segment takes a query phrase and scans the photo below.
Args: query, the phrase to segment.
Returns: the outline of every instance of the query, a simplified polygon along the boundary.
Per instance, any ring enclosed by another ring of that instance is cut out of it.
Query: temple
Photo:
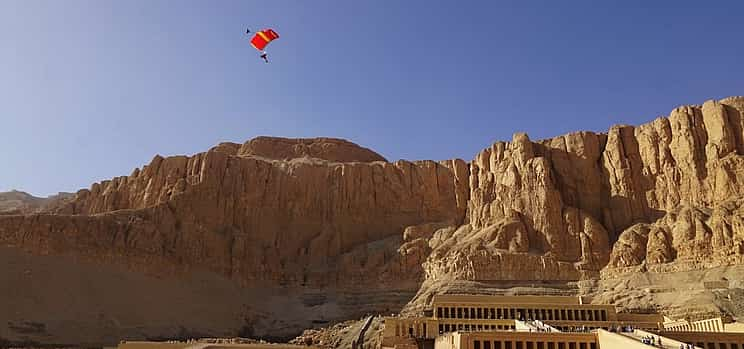
[[[382,342],[382,348],[412,349],[419,348],[450,349],[557,349],[642,348],[651,345],[661,348],[744,349],[744,333],[727,332],[724,337],[725,327],[722,318],[693,321],[668,319],[659,314],[619,313],[612,305],[588,304],[583,297],[547,296],[435,295],[430,308],[424,311],[424,316],[414,317],[386,317]],[[715,340],[725,337],[725,341]]]

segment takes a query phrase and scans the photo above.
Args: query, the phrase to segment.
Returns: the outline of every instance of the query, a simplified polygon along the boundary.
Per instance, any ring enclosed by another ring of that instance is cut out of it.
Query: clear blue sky
[[[242,142],[258,135],[297,137],[329,136],[345,138],[378,151],[390,160],[470,158],[496,140],[509,140],[514,132],[527,131],[534,140],[580,130],[603,131],[615,123],[640,124],[679,106],[744,93],[744,1],[417,1],[408,0],[268,1],[60,1],[2,0],[0,10],[0,191],[19,189],[42,195],[87,187],[93,182],[124,174],[149,162],[153,155],[193,154],[222,141]],[[245,28],[273,27],[283,36],[269,47],[271,65],[261,62],[244,33]]]

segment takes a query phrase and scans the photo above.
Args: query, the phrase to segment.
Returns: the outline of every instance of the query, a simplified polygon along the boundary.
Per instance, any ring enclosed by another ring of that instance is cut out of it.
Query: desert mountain
[[[13,190],[8,192],[0,192],[0,215],[19,214],[38,212],[49,210],[50,207],[58,205],[68,199],[72,198],[75,194],[62,192],[45,198],[37,197],[22,191]]]
[[[160,338],[233,335],[285,339],[308,328],[360,317],[366,313],[421,312],[435,292],[498,292],[583,293],[628,309],[654,308],[671,315],[693,316],[719,312],[738,317],[740,281],[729,283],[724,290],[708,291],[702,281],[741,280],[744,250],[744,186],[744,96],[677,108],[669,115],[640,126],[614,126],[606,133],[579,132],[536,142],[519,133],[509,142],[498,142],[480,152],[469,163],[462,160],[388,162],[378,154],[347,141],[332,138],[294,139],[259,137],[243,144],[223,143],[195,156],[156,157],[147,165],[127,175],[98,183],[37,214],[0,216],[0,256],[9,267],[1,271],[0,308],[11,310],[0,314],[0,340],[51,343],[112,343],[121,338]]]

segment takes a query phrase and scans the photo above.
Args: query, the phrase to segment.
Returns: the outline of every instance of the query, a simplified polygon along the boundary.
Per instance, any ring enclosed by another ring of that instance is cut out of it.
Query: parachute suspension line
[[[268,44],[275,40],[279,38],[279,34],[272,29],[264,29],[255,32],[250,41],[251,45],[260,52],[260,57],[267,63],[269,63],[268,59],[268,55],[265,49]],[[245,34],[250,34],[250,28],[248,28]]]

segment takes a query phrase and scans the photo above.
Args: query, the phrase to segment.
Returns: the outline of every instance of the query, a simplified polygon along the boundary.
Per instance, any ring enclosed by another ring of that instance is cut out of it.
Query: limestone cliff
[[[296,158],[278,161],[254,156],[251,152],[232,149],[223,144],[211,150],[189,157],[155,157],[150,164],[128,176],[94,184],[90,190],[80,190],[73,201],[56,209],[58,214],[86,216],[98,221],[111,212],[134,210],[125,215],[143,214],[142,221],[154,226],[141,232],[129,227],[124,245],[130,240],[154,240],[142,246],[161,257],[177,260],[181,263],[205,266],[242,282],[268,280],[286,285],[309,285],[322,287],[341,283],[351,286],[376,285],[403,280],[417,281],[398,261],[397,244],[388,248],[388,240],[399,241],[405,227],[434,222],[447,225],[459,224],[465,209],[465,182],[457,180],[457,172],[466,166],[463,162],[332,162],[316,158]],[[248,149],[267,140],[249,141],[241,149]],[[374,242],[379,246],[364,248]]]
[[[701,106],[676,108],[668,118],[661,118],[635,129],[633,136],[626,141],[634,155],[627,165],[632,175],[626,177],[623,193],[631,193],[638,198],[619,206],[624,213],[612,216],[612,221],[620,235],[611,257],[609,269],[643,264],[649,266],[667,264],[667,268],[689,269],[695,265],[704,266],[736,264],[741,262],[743,235],[740,225],[742,214],[740,210],[743,188],[740,183],[744,179],[743,134],[744,97],[725,99],[719,102],[709,101]]]
[[[608,281],[591,291],[613,295],[625,276],[640,272],[664,273],[741,265],[744,246],[742,182],[744,173],[744,96],[674,109],[670,115],[640,126],[613,126],[607,133],[579,132],[536,142],[519,133],[509,142],[498,142],[478,153],[470,163],[461,160],[387,162],[382,156],[347,141],[325,138],[298,140],[260,137],[241,144],[223,143],[195,156],[156,157],[147,165],[125,176],[97,183],[40,214],[0,217],[0,245],[28,254],[72,257],[61,264],[87,263],[101,268],[124,267],[121,278],[151,277],[169,283],[151,291],[164,304],[180,308],[186,314],[200,314],[198,304],[211,298],[199,287],[183,282],[203,272],[226,283],[220,292],[237,296],[219,299],[236,311],[204,314],[204,321],[191,320],[180,323],[181,329],[156,327],[144,320],[122,326],[123,313],[109,313],[110,306],[100,306],[110,322],[91,321],[90,333],[114,333],[110,337],[167,337],[216,331],[205,323],[224,324],[223,331],[259,337],[296,335],[303,329],[370,313],[399,311],[412,296],[410,311],[420,311],[434,293],[453,291],[481,292],[496,286]],[[51,322],[46,332],[30,334],[0,326],[0,337],[50,342],[50,338],[65,338]],[[41,323],[39,309],[31,305],[12,314],[0,315],[0,324]],[[160,313],[143,311],[140,316],[178,322]],[[120,301],[136,308],[137,298],[121,293]],[[12,276],[19,283],[33,282],[22,273]],[[60,314],[59,324],[78,321]],[[190,294],[177,300],[165,294]]]
[[[741,262],[743,234],[739,225],[740,215],[736,199],[741,197],[744,162],[742,155],[744,98],[733,97],[719,101],[709,101],[702,105],[676,108],[670,115],[640,126],[614,126],[605,134],[580,132],[537,142],[531,142],[525,134],[517,134],[510,143],[498,142],[479,153],[470,165],[470,198],[464,226],[453,232],[442,232],[429,241],[434,251],[426,262],[427,276],[435,279],[453,273],[456,279],[487,280],[519,280],[527,277],[538,280],[573,280],[597,277],[599,269],[645,264],[667,264],[695,260],[700,266],[723,265]],[[690,263],[686,263],[681,269],[693,268]]]
[[[316,322],[322,324],[368,313],[399,309],[415,291],[422,277],[421,263],[425,257],[413,248],[402,249],[405,231],[409,240],[428,225],[456,225],[461,223],[467,200],[466,164],[461,161],[384,162],[381,156],[345,141],[326,139],[292,141],[283,139],[258,138],[241,145],[223,143],[207,152],[191,156],[155,157],[149,164],[127,176],[92,184],[90,189],[80,190],[72,200],[57,206],[50,212],[35,215],[0,217],[0,244],[43,255],[70,255],[84,262],[126,266],[129,270],[157,277],[185,277],[202,269],[220,275],[247,289],[269,292],[274,289],[290,290],[305,300],[279,308],[261,308],[265,300],[258,298],[249,301],[247,307],[259,310],[245,310],[230,326],[256,336],[290,337]],[[205,331],[199,326],[188,331]]]

